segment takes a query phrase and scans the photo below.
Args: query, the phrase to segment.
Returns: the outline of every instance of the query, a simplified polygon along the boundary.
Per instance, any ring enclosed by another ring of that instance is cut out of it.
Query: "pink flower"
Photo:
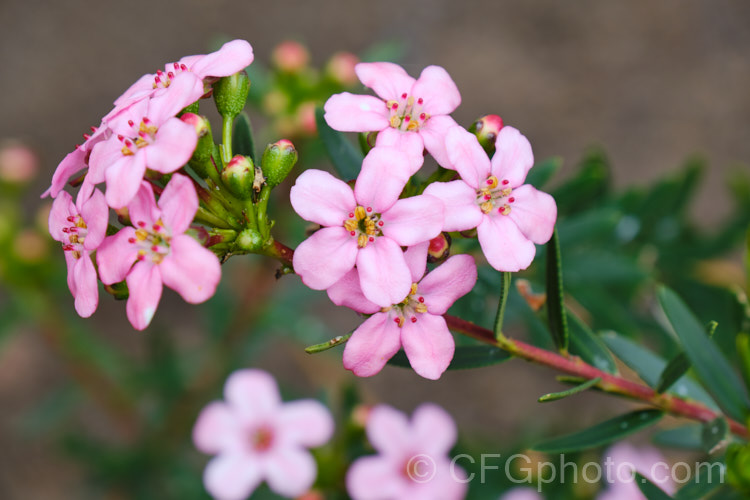
[[[465,497],[467,488],[465,471],[451,462],[448,455],[456,440],[457,434],[456,426],[449,414],[437,405],[427,403],[417,407],[410,422],[403,413],[384,405],[374,408],[367,422],[366,430],[369,441],[379,454],[360,458],[351,465],[346,478],[347,491],[353,500],[410,500],[414,499],[445,500],[459,500]]]
[[[142,182],[139,191],[128,207],[131,220],[137,228],[127,227],[104,240],[97,253],[100,278],[107,286],[126,279],[130,292],[126,308],[128,318],[135,329],[142,330],[148,326],[159,303],[163,284],[176,291],[188,302],[193,304],[203,302],[213,295],[220,279],[220,265],[217,257],[191,237],[184,233],[189,227],[198,208],[198,198],[192,182],[183,175],[175,174],[164,190],[157,205],[152,188],[146,181]]]
[[[454,353],[455,345],[443,316],[456,300],[470,291],[477,281],[477,272],[473,257],[466,255],[455,255],[425,276],[428,242],[407,249],[405,256],[409,269],[408,279],[412,283],[410,291],[387,308],[383,308],[371,302],[362,294],[357,273],[351,270],[338,282],[328,289],[328,295],[335,304],[349,307],[358,312],[372,315],[354,331],[345,348],[343,356],[344,367],[360,377],[376,375],[391,357],[403,346],[412,367],[422,377],[435,380],[439,378],[449,365]]]
[[[79,145],[59,163],[53,175],[51,185],[40,197],[43,198],[50,196],[55,199],[63,189],[68,181],[72,176],[81,172],[88,167],[89,157],[94,146],[111,135],[111,131],[103,121],[99,128],[91,127],[92,134],[84,134],[85,143]]]
[[[107,124],[115,135],[96,145],[91,153],[89,178],[94,183],[107,182],[106,200],[112,208],[121,208],[131,201],[138,190],[147,168],[163,173],[170,173],[179,169],[190,159],[197,143],[197,135],[194,127],[176,118],[176,114],[201,96],[204,90],[200,79],[189,73],[176,77],[168,92],[149,100],[140,101],[125,109]]]
[[[63,190],[53,203],[49,218],[49,231],[53,238],[62,243],[68,270],[68,286],[75,299],[75,309],[81,317],[90,317],[98,306],[98,291],[97,274],[91,259],[90,253],[96,250],[105,238],[109,213],[103,194],[98,190],[94,190],[86,183],[79,192],[74,204],[71,195]]]
[[[408,160],[405,154],[393,148],[374,148],[366,157],[353,191],[347,184],[320,170],[306,170],[297,180],[291,191],[290,198],[294,210],[304,219],[325,226],[300,244],[294,254],[293,262],[295,271],[306,285],[317,290],[326,289],[339,280],[356,265],[364,294],[370,301],[382,306],[388,306],[403,299],[410,289],[411,280],[401,247],[414,245],[431,239],[439,234],[444,216],[442,204],[434,197],[422,195],[404,199],[398,198],[409,178],[394,173],[393,166],[397,169],[407,166]]]
[[[490,161],[474,135],[459,127],[454,128],[446,135],[446,146],[450,160],[460,175],[462,179],[445,183],[433,183],[426,188],[425,193],[440,198],[446,205],[444,231],[460,231],[477,228],[478,238],[483,252],[491,266],[500,271],[519,271],[529,266],[534,257],[536,249],[534,245],[546,243],[551,237],[554,228],[557,212],[555,201],[551,196],[523,183],[529,170],[533,165],[533,155],[528,140],[514,128],[506,126],[501,129],[496,140],[496,151]]]
[[[358,63],[354,69],[361,82],[372,89],[379,97],[351,94],[347,92],[332,96],[325,104],[325,118],[330,127],[340,131],[359,132],[379,131],[375,147],[394,146],[406,152],[410,159],[408,174],[413,174],[422,166],[424,148],[428,151],[442,167],[452,168],[445,151],[444,140],[446,132],[457,123],[448,115],[456,109],[461,101],[461,96],[454,82],[442,67],[430,66],[424,69],[417,80],[408,75],[402,67],[392,63]]]
[[[213,402],[201,411],[193,430],[193,442],[201,452],[218,455],[208,463],[204,473],[204,486],[213,497],[224,500],[239,500],[248,497],[264,479],[276,494],[288,497],[303,495],[312,485],[317,475],[317,467],[314,459],[305,448],[318,447],[327,442],[333,434],[334,424],[329,411],[316,400],[302,400],[282,404],[274,378],[262,370],[246,369],[235,372],[228,378],[224,388],[226,402]]]
[[[635,482],[634,471],[638,472],[650,480],[657,486],[670,495],[675,492],[675,485],[670,475],[671,468],[657,449],[649,447],[638,449],[627,443],[621,442],[607,449],[603,456],[604,462],[605,480],[608,484],[607,490],[597,496],[597,500],[646,500]]]

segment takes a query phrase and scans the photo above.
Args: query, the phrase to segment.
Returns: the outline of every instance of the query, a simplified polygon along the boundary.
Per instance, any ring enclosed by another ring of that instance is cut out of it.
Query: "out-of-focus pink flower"
[[[349,307],[358,312],[372,315],[356,329],[346,345],[343,357],[344,367],[359,376],[371,376],[378,373],[392,356],[403,346],[412,367],[419,375],[429,379],[438,379],[449,365],[455,350],[454,340],[443,317],[453,303],[472,289],[477,279],[477,271],[473,256],[457,254],[425,276],[428,243],[423,243],[409,248],[405,254],[411,285],[409,292],[393,305],[383,308],[371,302],[362,294],[356,269],[348,272],[343,278],[328,289],[328,295],[335,304]]]
[[[347,491],[354,500],[410,500],[414,499],[445,500],[459,500],[465,497],[467,488],[465,471],[450,461],[448,455],[457,438],[456,426],[449,414],[437,405],[427,403],[417,407],[410,422],[406,415],[390,407],[382,405],[373,409],[368,421],[366,430],[368,438],[378,455],[361,457],[351,465],[346,478]]]
[[[188,72],[175,78],[168,92],[148,100],[140,101],[126,108],[107,125],[115,135],[93,147],[90,158],[89,181],[97,184],[106,180],[107,185],[106,198],[110,207],[118,209],[125,206],[132,200],[138,190],[147,168],[164,173],[174,172],[188,162],[196,146],[198,137],[194,127],[176,118],[178,112],[202,96],[203,88],[201,80]]]
[[[650,480],[657,486],[670,495],[675,492],[675,483],[670,475],[671,471],[670,467],[658,450],[652,447],[637,448],[625,442],[621,442],[607,449],[603,455],[604,480],[608,483],[607,489],[597,496],[597,500],[646,500],[635,481],[634,472],[638,472]]]
[[[523,183],[529,170],[533,165],[533,156],[529,142],[517,129],[507,126],[501,128],[496,141],[496,151],[490,161],[474,135],[457,126],[446,135],[446,146],[450,160],[462,179],[445,183],[433,183],[426,188],[424,192],[442,200],[447,208],[443,231],[463,231],[477,227],[478,237],[483,252],[491,266],[500,271],[519,271],[529,266],[534,257],[536,249],[534,245],[546,243],[552,236],[557,214],[556,204],[551,196]]]
[[[452,168],[445,150],[445,133],[457,123],[449,116],[461,103],[461,96],[454,82],[442,67],[430,66],[424,69],[417,80],[408,75],[404,69],[392,62],[358,63],[354,69],[361,82],[372,89],[379,97],[343,93],[332,96],[325,104],[325,118],[330,127],[340,131],[359,132],[379,131],[375,146],[394,146],[409,154],[410,161],[409,176],[423,165],[423,150],[427,150],[441,166]]]
[[[544,500],[540,493],[535,490],[531,488],[523,487],[517,487],[509,490],[498,499],[501,500]]]
[[[315,118],[315,114],[316,104],[313,102],[300,103],[296,113],[295,120],[298,124],[300,131],[307,135],[314,135],[317,131],[317,124]]]
[[[381,306],[388,306],[402,300],[408,293],[412,283],[401,246],[412,246],[429,240],[439,234],[444,216],[442,204],[434,197],[422,195],[404,199],[398,199],[409,177],[399,173],[405,171],[408,160],[405,154],[395,148],[375,148],[366,157],[353,190],[344,182],[323,171],[309,170],[300,175],[290,194],[291,203],[295,211],[305,220],[325,226],[300,244],[294,254],[293,262],[295,271],[306,285],[317,290],[326,289],[338,281],[356,265],[363,292],[366,298]]]
[[[100,278],[104,284],[111,285],[126,279],[130,292],[126,308],[128,318],[135,329],[142,330],[148,326],[158,305],[164,284],[176,291],[189,303],[201,303],[213,295],[220,279],[221,270],[218,257],[185,233],[189,227],[198,208],[198,198],[192,182],[183,175],[175,174],[164,190],[157,205],[150,183],[142,182],[138,193],[128,206],[130,217],[135,227],[126,227],[103,241],[97,253]]]
[[[326,67],[326,71],[333,80],[345,86],[353,86],[357,81],[357,75],[355,71],[356,65],[360,62],[357,56],[348,52],[338,52],[331,57]]]
[[[323,445],[331,438],[335,425],[328,409],[314,399],[282,403],[275,380],[266,371],[246,369],[235,372],[228,378],[224,388],[225,402],[213,402],[202,410],[193,429],[193,442],[201,452],[218,455],[208,463],[204,473],[204,485],[211,495],[220,500],[240,500],[248,497],[264,479],[276,494],[288,497],[303,495],[312,486],[317,474],[317,467],[312,455],[305,449]]]
[[[290,73],[298,72],[307,66],[309,62],[310,56],[306,47],[297,41],[289,40],[281,43],[274,49],[271,57],[274,64],[279,70]]]
[[[81,317],[90,317],[98,306],[98,290],[97,275],[90,254],[97,249],[104,240],[108,223],[108,208],[103,195],[99,190],[94,189],[88,184],[84,184],[74,203],[70,194],[63,190],[54,201],[49,217],[49,231],[53,238],[62,243],[68,270],[68,286],[75,299],[75,309]]]
[[[22,183],[31,180],[35,175],[38,169],[39,159],[32,149],[23,143],[14,141],[5,141],[0,144],[0,181],[15,183]]]

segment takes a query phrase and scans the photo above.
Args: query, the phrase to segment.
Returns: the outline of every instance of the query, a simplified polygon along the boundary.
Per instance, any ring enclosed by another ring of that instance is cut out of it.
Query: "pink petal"
[[[89,257],[88,252],[84,252],[74,265],[73,270],[73,279],[75,283],[75,308],[77,313],[84,318],[90,317],[97,308],[98,304],[98,287],[97,274],[90,256]]]
[[[399,476],[399,465],[385,457],[379,456],[365,456],[354,461],[347,473],[346,480],[347,492],[353,500],[381,500],[385,498],[401,498],[397,495],[402,491],[402,480]]]
[[[485,256],[492,267],[500,271],[516,272],[527,268],[533,260],[536,250],[534,244],[523,235],[514,221],[507,216],[498,215],[485,216],[483,221],[477,228],[480,245]]]
[[[334,422],[329,410],[317,400],[299,400],[283,404],[277,418],[281,428],[279,432],[283,434],[284,441],[294,446],[315,447],[321,446],[330,440],[334,431]]]
[[[86,152],[81,148],[76,148],[75,150],[67,154],[63,160],[58,165],[53,175],[51,185],[48,189],[42,196],[43,198],[50,194],[54,199],[61,192],[70,177],[86,168]]]
[[[427,313],[417,315],[417,321],[412,323],[408,317],[402,329],[401,340],[406,354],[413,369],[421,376],[433,380],[437,380],[447,368],[454,355],[455,344],[443,317]]]
[[[387,362],[400,348],[400,336],[401,330],[387,313],[376,313],[365,321],[354,331],[352,336],[346,344],[343,355],[343,367],[351,371],[356,375],[362,377],[368,377],[379,373]]]
[[[357,95],[346,92],[331,96],[325,104],[325,119],[329,126],[336,130],[350,132],[379,131],[389,127],[388,113],[384,101],[373,96]]]
[[[424,126],[420,129],[419,134],[423,140],[425,149],[437,162],[441,167],[452,169],[451,162],[447,152],[445,142],[448,131],[454,127],[458,126],[456,122],[449,116],[435,116],[428,119]]]
[[[243,432],[242,426],[229,406],[222,402],[212,402],[204,408],[199,415],[192,432],[193,442],[198,450],[204,453],[215,454],[225,450],[233,450],[240,449],[237,443]]]
[[[112,110],[104,119],[108,128],[113,131],[113,136],[116,140],[118,135],[126,137],[134,137],[138,131],[137,127],[139,127],[144,117],[149,116],[149,104],[151,100],[147,98],[155,95],[156,92],[164,90],[162,89],[155,89],[149,93],[126,105]],[[132,121],[134,125],[129,124]]]
[[[400,98],[403,93],[409,94],[415,81],[401,66],[388,62],[377,62],[375,63],[360,63],[355,66],[355,71],[360,81],[366,86],[372,89],[377,95],[386,100]]]
[[[89,159],[89,170],[87,177],[95,184],[102,183],[105,179],[105,173],[107,169],[118,162],[129,161],[129,157],[125,157],[122,153],[123,143],[118,140],[116,136],[95,145],[91,152]],[[67,176],[63,183],[67,181]]]
[[[514,221],[526,238],[537,244],[543,244],[548,242],[552,236],[557,215],[557,208],[554,198],[548,194],[537,190],[529,185],[524,185],[513,190],[512,195],[515,199],[508,216]]]
[[[186,176],[179,174],[174,174],[159,198],[158,206],[161,210],[162,221],[169,227],[173,234],[182,233],[186,231],[192,222],[194,216],[198,209],[199,203],[195,187],[192,181]]]
[[[412,88],[412,94],[415,99],[424,98],[423,110],[427,113],[433,115],[446,115],[451,113],[461,104],[461,96],[456,85],[444,68],[437,66],[429,66],[424,69]]]
[[[108,204],[111,208],[118,209],[123,207],[130,203],[136,195],[143,179],[146,169],[146,158],[144,150],[141,149],[132,156],[124,157],[106,170],[104,174],[107,185],[105,196]]]
[[[245,500],[258,486],[262,479],[260,467],[256,460],[246,455],[235,453],[220,455],[211,460],[205,469],[203,478],[206,489],[216,500]]]
[[[136,195],[133,197],[128,206],[129,217],[133,225],[138,227],[145,226],[150,226],[155,222],[161,218],[161,212],[156,203],[152,186],[147,181],[142,181]]]
[[[350,270],[354,267],[358,252],[357,241],[342,227],[329,227],[317,231],[309,238],[301,243],[294,252],[293,263],[294,270],[301,278],[304,284],[315,290],[323,290],[329,287],[339,280]]]
[[[304,219],[325,226],[341,226],[357,205],[351,188],[344,182],[334,177],[330,173],[310,168],[300,175],[290,192],[290,199],[293,209]]]
[[[193,126],[186,123],[177,118],[172,118],[160,126],[153,143],[145,148],[147,156],[147,165],[150,169],[165,173],[174,172],[186,164],[191,157],[197,144],[197,135]]]
[[[244,369],[233,372],[226,381],[224,389],[224,397],[234,411],[238,412],[245,417],[255,418],[275,413],[281,404],[281,400],[275,379],[265,371],[254,369]]]
[[[462,180],[457,180],[445,183],[439,182],[430,184],[425,190],[424,194],[436,197],[442,201],[445,207],[445,220],[443,226],[443,231],[462,231],[475,228],[480,224],[483,218],[483,214],[476,202],[477,193],[475,189],[471,187]]]
[[[523,184],[528,172],[534,164],[534,159],[530,143],[527,138],[520,133],[517,129],[509,126],[504,126],[500,131],[496,140],[496,151],[492,158],[492,174],[496,176],[499,180],[508,180],[511,187],[515,188]]]
[[[101,280],[105,285],[109,285],[121,282],[130,271],[133,263],[137,259],[138,251],[136,245],[130,243],[128,240],[135,237],[135,229],[132,227],[125,227],[113,236],[106,237],[98,248],[96,255],[99,274]]]
[[[72,195],[62,190],[52,204],[48,221],[48,229],[51,236],[57,241],[67,243],[70,236],[61,230],[70,226],[71,224],[67,219],[69,216],[77,214],[77,210],[72,200]]]
[[[368,243],[366,247],[360,249],[356,258],[356,262],[363,293],[367,299],[383,307],[387,307],[393,304],[398,304],[407,296],[411,286],[411,276],[401,249],[397,243],[387,237],[378,237],[372,242]]]
[[[400,458],[405,451],[409,453],[412,431],[407,416],[403,413],[387,405],[377,405],[371,412],[366,427],[367,436],[374,449],[382,454]]]
[[[400,163],[397,169],[392,167],[391,171],[396,171],[403,175],[411,176],[419,170],[424,162],[424,141],[420,133],[412,131],[402,131],[389,127],[381,131],[378,135],[376,141],[376,148],[385,147],[389,147],[397,149],[407,154],[409,161],[406,169]]]
[[[190,69],[194,73],[201,78],[212,77],[220,77],[229,76],[244,69],[252,63],[254,59],[253,49],[247,41],[238,39],[226,43],[216,52],[197,58],[192,65],[185,63]],[[180,62],[183,63],[186,58],[182,58]]]
[[[327,293],[332,302],[337,305],[347,307],[357,312],[367,314],[372,314],[379,311],[381,307],[368,300],[364,295],[361,288],[358,271],[356,268],[353,268],[342,277],[342,278],[327,289]]]
[[[127,316],[132,326],[138,330],[143,330],[149,325],[154,315],[159,303],[162,291],[162,281],[158,266],[146,261],[142,261],[135,264],[126,278],[129,290],[129,296],[126,307]]]
[[[317,475],[317,464],[309,452],[293,447],[284,447],[274,450],[265,457],[262,463],[268,485],[272,491],[282,496],[292,498],[303,494],[312,486]]]
[[[411,246],[404,252],[405,261],[410,271],[412,282],[415,283],[419,282],[424,275],[426,270],[427,257],[430,243],[429,241],[424,241],[426,242]]]
[[[147,97],[154,92],[153,86],[155,74],[144,74],[119,97],[114,101],[115,109],[120,108],[131,103]],[[105,120],[109,117],[109,113],[105,118]],[[114,114],[111,111],[110,114]]]
[[[181,110],[198,100],[204,93],[203,80],[191,72],[183,72],[176,75],[167,89],[151,99],[148,103],[148,113],[145,115],[152,121],[155,126],[160,127],[169,119],[176,116]],[[140,121],[133,120],[137,123]]]
[[[490,174],[491,166],[490,161],[475,135],[468,132],[461,127],[456,127],[447,132],[445,143],[448,156],[451,166],[456,169],[463,180],[466,184],[475,189],[479,188],[481,183],[485,181]]]
[[[84,242],[84,248],[91,251],[95,250],[101,243],[105,237],[109,218],[109,210],[104,196],[99,190],[95,190],[87,202],[83,203],[81,207],[81,215],[87,226],[88,232]]]
[[[64,251],[64,255],[66,263],[67,273],[67,279],[66,279],[68,287],[74,298],[77,293],[77,289],[76,286],[77,284],[75,280],[75,266],[78,260],[74,256],[72,252]]]
[[[163,283],[168,287],[178,292],[186,302],[194,304],[203,302],[214,295],[221,277],[221,267],[218,259],[214,253],[201,245],[191,237],[183,234],[172,237],[170,253],[159,265]]]
[[[435,473],[432,479],[426,483],[420,484],[422,487],[418,495],[414,495],[414,499],[427,500],[431,500],[438,497],[447,500],[461,500],[465,498],[469,482],[465,471],[460,467],[446,458],[439,457],[434,460],[435,464],[434,467]]]
[[[384,224],[382,228],[383,234],[402,246],[409,246],[430,240],[440,234],[444,223],[444,205],[438,198],[428,195],[420,195],[398,200],[392,207],[382,214],[382,220]]]
[[[374,213],[380,213],[389,209],[398,199],[409,177],[406,173],[408,169],[408,158],[404,153],[394,148],[374,147],[364,159],[361,171],[356,181],[354,195],[358,205],[372,208]]]
[[[425,303],[430,314],[443,315],[457,299],[469,293],[477,281],[477,269],[473,256],[463,254],[453,256],[425,276],[418,284],[418,293],[425,298]]]
[[[431,403],[422,403],[414,412],[412,416],[411,423],[412,434],[415,442],[423,443],[426,454],[436,456],[444,456],[448,455],[451,449],[455,445],[457,438],[457,430],[456,425],[452,417],[441,407]]]

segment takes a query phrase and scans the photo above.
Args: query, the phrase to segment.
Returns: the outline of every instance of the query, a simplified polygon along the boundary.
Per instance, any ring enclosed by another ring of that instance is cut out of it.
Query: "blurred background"
[[[716,229],[727,220],[744,221],[726,187],[727,177],[747,172],[750,153],[750,4],[741,0],[634,2],[485,1],[459,2],[445,0],[358,2],[213,1],[47,2],[39,0],[0,0],[0,97],[5,118],[0,121],[0,139],[29,146],[38,158],[37,175],[23,188],[3,190],[6,237],[10,218],[32,227],[41,205],[37,195],[45,189],[56,165],[110,108],[112,102],[137,78],[183,56],[210,52],[226,39],[245,38],[254,46],[259,81],[268,79],[272,50],[285,40],[298,40],[308,48],[312,66],[322,68],[336,52],[391,55],[415,77],[429,63],[444,66],[458,85],[464,100],[453,116],[465,127],[484,114],[495,113],[529,137],[537,159],[562,157],[561,180],[577,174],[579,161],[600,145],[607,154],[607,192],[618,193],[631,186],[644,186],[674,174],[695,153],[701,156],[701,173],[689,178],[692,202],[680,207],[680,230],[671,245],[687,245],[696,231]],[[341,367],[340,350],[313,358],[302,351],[300,338],[312,344],[349,331],[359,320],[327,304],[324,294],[311,294],[292,276],[275,285],[275,263],[251,257],[233,259],[227,266],[219,295],[203,307],[187,306],[173,292],[166,293],[152,328],[135,333],[125,320],[124,305],[103,293],[99,309],[90,321],[77,321],[64,282],[63,256],[58,247],[15,228],[6,243],[0,289],[0,499],[150,498],[131,484],[135,473],[158,460],[159,450],[145,447],[128,456],[134,445],[152,439],[142,418],[170,423],[158,438],[180,443],[158,449],[192,453],[186,440],[199,407],[220,395],[221,382],[230,369],[253,365],[271,371],[293,396],[339,397],[340,388],[353,382],[367,403],[384,402],[410,412],[420,401],[437,401],[456,417],[461,434],[469,439],[490,434],[494,443],[595,422],[628,404],[599,395],[584,394],[556,404],[554,412],[540,412],[535,399],[558,388],[550,372],[518,361],[478,370],[449,372],[436,384],[399,367],[388,367],[376,378],[356,381]],[[706,255],[722,259],[723,284],[743,282],[735,239]],[[631,252],[642,279],[626,286],[629,300],[650,280],[669,276],[643,257],[642,246]],[[282,138],[264,112],[249,110],[263,142]],[[587,208],[589,192],[568,188],[565,204],[570,215]],[[160,474],[178,477],[190,468],[177,463]],[[211,338],[212,360],[193,363],[207,344]],[[289,239],[298,243],[303,225],[292,220]],[[273,308],[265,302],[271,291],[289,304]],[[180,487],[171,484],[161,498],[174,498]],[[39,292],[53,276],[61,288]],[[111,383],[127,383],[122,395],[109,390]],[[481,298],[467,310],[483,315]],[[259,111],[268,104],[256,94]],[[206,459],[190,455],[190,465]],[[575,422],[560,416],[575,412]],[[276,206],[286,202],[279,191]]]

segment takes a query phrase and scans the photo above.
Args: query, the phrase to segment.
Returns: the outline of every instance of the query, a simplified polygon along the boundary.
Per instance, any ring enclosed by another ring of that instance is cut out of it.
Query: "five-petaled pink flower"
[[[523,183],[529,170],[533,165],[533,155],[529,141],[514,128],[505,126],[500,131],[496,140],[496,151],[490,161],[474,135],[459,127],[452,128],[446,136],[446,147],[451,162],[460,175],[462,179],[445,183],[434,183],[425,188],[425,193],[440,198],[446,205],[444,231],[461,231],[476,228],[481,248],[491,266],[498,270],[513,272],[527,268],[533,260],[536,251],[535,244],[544,244],[551,238],[557,214],[556,204],[551,196]]]
[[[83,185],[74,204],[70,194],[64,191],[60,192],[52,206],[49,218],[49,231],[53,238],[62,243],[68,270],[68,286],[75,299],[75,309],[81,317],[90,317],[98,306],[98,288],[97,275],[90,254],[97,249],[105,238],[109,213],[103,194],[88,184]]]
[[[394,146],[406,152],[410,157],[409,176],[423,165],[425,148],[441,166],[452,168],[444,147],[445,133],[457,123],[449,116],[461,103],[461,96],[454,82],[442,67],[430,66],[424,69],[417,80],[408,75],[404,69],[392,62],[358,63],[354,69],[361,82],[372,89],[379,97],[352,94],[347,92],[332,96],[325,104],[325,119],[333,129],[351,132],[379,131],[375,147]]]
[[[344,367],[359,376],[371,376],[378,373],[392,356],[403,346],[412,367],[419,375],[429,379],[438,379],[449,365],[454,353],[455,345],[443,316],[456,300],[471,291],[477,279],[477,271],[473,256],[456,254],[425,276],[428,242],[408,248],[405,254],[410,273],[411,289],[397,302],[386,308],[382,308],[366,299],[361,290],[357,273],[351,270],[338,282],[328,289],[328,295],[335,304],[349,307],[358,312],[372,315],[356,329],[346,345],[343,357]]]
[[[175,174],[165,188],[157,205],[151,185],[144,181],[135,197],[128,206],[130,218],[135,227],[126,227],[103,241],[97,252],[100,280],[107,285],[116,284],[125,278],[130,292],[126,309],[128,318],[134,328],[141,330],[147,327],[153,317],[161,296],[163,284],[176,291],[189,303],[201,303],[213,295],[220,279],[220,265],[217,256],[185,233],[189,227],[198,208],[198,198],[191,180],[181,174]]]
[[[368,439],[379,455],[361,457],[351,465],[346,478],[347,491],[353,500],[410,500],[414,499],[437,500],[459,500],[465,497],[468,482],[465,471],[450,460],[448,455],[457,438],[456,426],[449,414],[437,405],[426,403],[416,409],[410,422],[405,414],[385,405],[375,407],[369,415],[366,427]]]
[[[374,148],[366,157],[353,190],[344,182],[323,171],[310,169],[300,175],[290,194],[291,205],[303,219],[325,226],[299,245],[294,254],[293,262],[295,271],[306,285],[317,290],[326,289],[339,280],[356,265],[364,296],[380,306],[387,306],[400,301],[407,295],[412,283],[401,247],[415,245],[429,240],[440,233],[444,216],[442,202],[431,196],[421,195],[403,199],[398,199],[409,177],[398,173],[408,162],[406,155],[395,148]]]
[[[204,485],[211,495],[220,500],[240,500],[248,497],[264,479],[276,494],[288,497],[303,495],[312,485],[317,475],[317,467],[314,459],[306,449],[323,445],[332,437],[334,425],[330,412],[320,403],[314,400],[304,400],[282,403],[276,383],[268,373],[253,369],[245,369],[233,373],[227,380],[224,390],[225,402],[214,402],[204,408],[198,418],[193,431],[193,441],[201,452],[218,455],[208,463],[204,473]]]

